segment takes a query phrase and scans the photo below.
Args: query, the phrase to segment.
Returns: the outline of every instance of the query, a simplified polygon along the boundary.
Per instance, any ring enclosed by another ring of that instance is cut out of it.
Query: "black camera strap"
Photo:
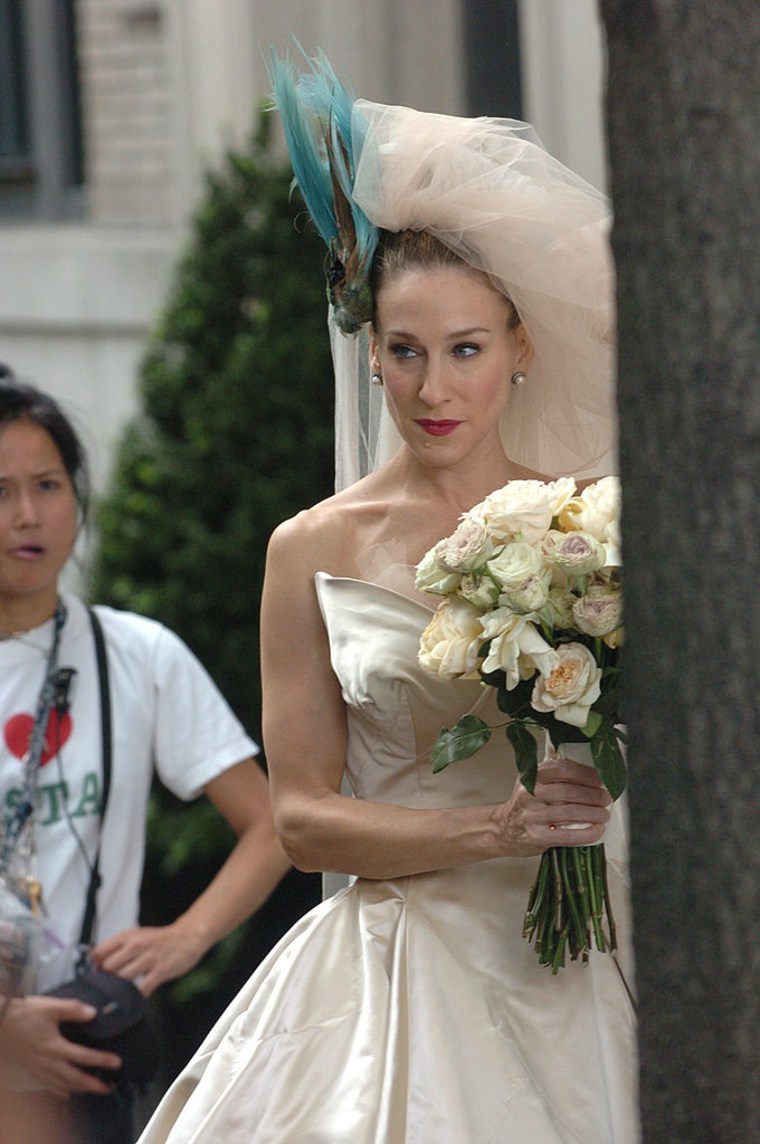
[[[115,1087],[114,1100],[122,1107],[129,1109],[133,1085],[141,1089],[154,1078],[158,1067],[158,1044],[146,1015],[146,1000],[132,980],[93,967],[88,960],[95,922],[97,893],[101,883],[100,866],[104,819],[110,791],[112,774],[112,712],[106,644],[101,625],[93,609],[87,607],[95,647],[101,706],[102,752],[102,792],[100,806],[100,834],[96,852],[90,867],[90,878],[80,936],[80,954],[73,979],[49,991],[48,995],[85,1001],[96,1008],[97,1013],[92,1022],[61,1023],[61,1032],[68,1039],[92,1047],[113,1051],[121,1057],[122,1064],[118,1070],[90,1070]]]
[[[96,897],[102,880],[100,872],[100,856],[103,825],[111,784],[112,762],[112,739],[111,706],[107,653],[101,624],[92,608],[87,608],[95,646],[100,696],[102,747],[102,790],[100,806],[100,817],[101,827],[97,850],[91,866],[90,880],[87,892],[84,915],[79,939],[80,955],[77,968],[81,968],[86,962],[91,942],[96,913]]]

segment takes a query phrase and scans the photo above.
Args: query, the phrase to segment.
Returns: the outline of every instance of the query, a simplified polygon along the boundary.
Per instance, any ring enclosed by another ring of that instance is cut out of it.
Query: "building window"
[[[0,162],[3,173],[8,177],[25,171],[27,164],[29,133],[24,96],[25,80],[23,71],[21,21],[20,4],[11,0],[0,0]]]
[[[20,0],[0,0],[0,218],[50,220],[75,218],[81,213],[83,193],[83,153],[76,43],[75,0],[52,0],[33,4]]]

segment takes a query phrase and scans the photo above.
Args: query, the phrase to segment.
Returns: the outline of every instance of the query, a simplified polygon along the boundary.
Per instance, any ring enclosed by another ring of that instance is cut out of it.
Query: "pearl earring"
[[[379,372],[373,372],[371,375],[371,381],[374,386],[381,386],[384,384],[382,374]]]
[[[527,375],[521,370],[516,370],[511,376],[511,383],[515,386],[521,386],[527,381]]]

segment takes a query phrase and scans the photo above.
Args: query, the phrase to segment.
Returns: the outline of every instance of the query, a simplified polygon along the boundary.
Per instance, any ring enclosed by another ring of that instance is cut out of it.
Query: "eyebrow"
[[[64,466],[56,467],[37,472],[31,474],[32,479],[39,480],[51,476],[64,474],[66,470]],[[11,476],[0,471],[0,481],[12,479]]]
[[[477,333],[484,333],[489,334],[493,330],[489,327],[484,327],[476,326],[452,332],[447,338],[453,340],[464,338]],[[396,330],[391,328],[386,331],[385,336],[413,340],[417,336],[402,330]]]

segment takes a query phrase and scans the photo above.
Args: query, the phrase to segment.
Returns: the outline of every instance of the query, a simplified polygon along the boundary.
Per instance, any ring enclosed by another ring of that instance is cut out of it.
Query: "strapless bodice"
[[[348,713],[348,779],[355,796],[417,807],[485,804],[506,799],[515,781],[513,753],[501,728],[496,730],[490,742],[471,759],[457,763],[434,775],[428,755],[441,728],[453,726],[461,715],[471,711],[496,727],[505,722],[495,703],[495,693],[477,680],[444,680],[423,669],[416,660],[419,639],[432,614],[431,609],[391,589],[374,584],[320,573],[316,578],[317,592],[329,638],[333,668],[340,682]]]

